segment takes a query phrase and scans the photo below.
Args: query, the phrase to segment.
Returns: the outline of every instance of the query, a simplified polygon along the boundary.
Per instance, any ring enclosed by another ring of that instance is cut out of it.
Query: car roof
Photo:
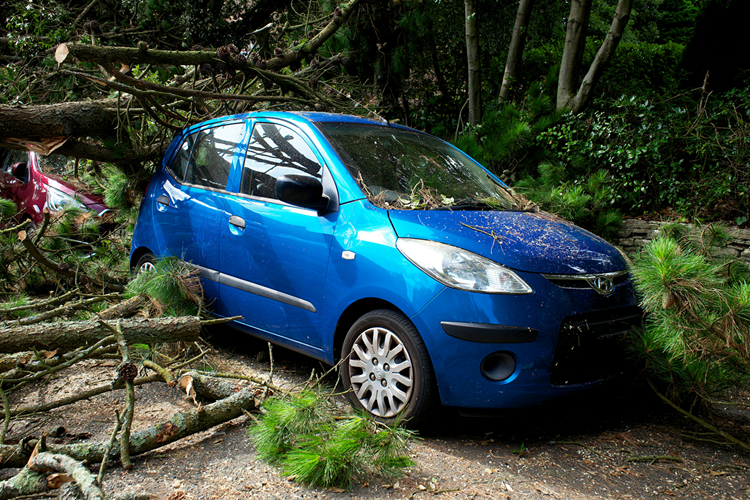
[[[347,123],[366,124],[380,126],[388,126],[409,129],[381,118],[372,118],[353,115],[335,113],[319,112],[297,111],[258,111],[247,113],[223,116],[208,120],[191,126],[183,130],[183,134],[190,133],[194,130],[213,126],[230,121],[257,118],[276,118],[296,121],[301,119],[311,124],[320,123]]]

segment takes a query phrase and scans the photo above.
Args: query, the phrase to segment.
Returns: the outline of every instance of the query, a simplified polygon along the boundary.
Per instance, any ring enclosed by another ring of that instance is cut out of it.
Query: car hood
[[[614,272],[626,269],[627,265],[623,256],[615,247],[590,232],[548,214],[511,211],[448,211],[438,210],[424,211],[390,210],[389,215],[398,237],[432,240],[460,247],[478,254],[518,271],[555,274],[580,274]]]

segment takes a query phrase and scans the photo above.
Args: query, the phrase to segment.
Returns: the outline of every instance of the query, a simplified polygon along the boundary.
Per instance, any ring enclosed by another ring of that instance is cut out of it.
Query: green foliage
[[[570,177],[565,165],[544,163],[538,166],[539,174],[536,178],[529,176],[517,183],[516,188],[544,210],[564,218],[605,238],[612,238],[622,225],[622,216],[618,209],[612,207],[615,197],[612,179],[607,170],[599,170],[584,178]]]
[[[102,172],[104,179],[104,200],[106,205],[111,208],[117,209],[120,221],[131,219],[136,220],[140,202],[140,195],[133,192],[133,181],[119,168],[113,165],[104,165]]]
[[[18,296],[10,297],[7,301],[0,303],[0,315],[5,318],[18,319],[18,318],[27,317],[35,313],[31,308],[16,311],[11,311],[11,309],[18,308],[30,305],[32,301],[27,294],[19,294]]]
[[[634,358],[643,364],[649,377],[658,382],[669,396],[677,402],[706,403],[712,394],[731,385],[746,381],[750,366],[750,271],[744,263],[728,262],[714,256],[726,244],[727,232],[718,226],[710,226],[687,233],[666,227],[665,234],[648,245],[634,262],[632,269],[634,279],[642,304],[648,315],[642,328],[633,333],[629,348]]]
[[[4,219],[9,218],[15,215],[18,210],[16,205],[13,201],[2,198],[0,201],[0,218]]]
[[[291,397],[272,399],[265,403],[266,413],[258,423],[249,430],[259,457],[282,469],[283,474],[300,483],[324,488],[333,487],[351,488],[355,482],[370,479],[374,477],[389,478],[400,477],[403,469],[414,465],[407,454],[412,432],[401,428],[390,428],[363,416],[348,416],[337,419],[334,402],[313,391],[306,391]]]
[[[611,61],[597,86],[601,95],[617,98],[622,95],[671,95],[678,91],[681,83],[685,75],[680,65],[685,46],[672,42],[663,44],[645,43],[619,43],[616,55]]]
[[[195,268],[175,257],[170,257],[158,261],[155,265],[155,270],[140,273],[128,284],[124,295],[127,298],[139,295],[145,295],[149,297],[160,315],[169,316],[190,316],[199,314],[203,303],[203,291]]]
[[[569,178],[583,178],[600,169],[611,172],[615,206],[634,215],[671,206],[688,217],[711,217],[731,220],[750,213],[750,144],[746,110],[750,104],[750,89],[737,90],[718,96],[702,96],[696,103],[687,94],[670,101],[654,101],[633,97],[622,97],[612,102],[598,102],[598,109],[576,116],[570,116],[537,136],[537,144],[547,149],[557,161],[567,165]]]
[[[528,91],[526,98],[521,104],[507,103],[501,107],[494,105],[488,106],[485,111],[482,124],[472,128],[470,127],[457,137],[455,145],[497,174],[516,175],[528,170],[535,160],[539,160],[535,139],[537,135],[562,118],[562,114],[553,111],[553,105],[549,97],[544,93],[540,84],[536,84]],[[524,158],[524,163],[519,162],[519,158]]]

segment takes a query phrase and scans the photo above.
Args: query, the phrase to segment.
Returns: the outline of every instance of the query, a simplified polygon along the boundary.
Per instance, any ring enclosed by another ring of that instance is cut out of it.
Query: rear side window
[[[180,182],[185,182],[185,177],[188,169],[190,154],[193,145],[198,134],[196,133],[187,137],[180,147],[175,158],[170,166],[170,170],[173,176]]]
[[[186,138],[176,156],[170,168],[173,174],[180,182],[217,189],[225,189],[229,173],[237,147],[242,141],[246,128],[245,123],[237,123],[203,130]]]
[[[322,175],[322,168],[311,148],[307,144],[299,133],[286,126],[270,123],[257,123],[254,127],[244,164],[241,186],[241,193],[266,198],[277,199],[275,189],[276,179],[283,175],[291,174],[308,176],[321,179]]]

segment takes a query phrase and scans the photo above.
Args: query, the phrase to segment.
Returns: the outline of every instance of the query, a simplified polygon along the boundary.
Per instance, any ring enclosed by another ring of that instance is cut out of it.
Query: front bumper
[[[562,287],[540,275],[532,274],[522,276],[535,289],[533,295],[506,295],[471,293],[447,288],[411,319],[422,335],[431,357],[442,403],[447,406],[470,408],[511,408],[537,405],[549,400],[598,385],[620,374],[623,366],[622,339],[631,327],[640,323],[641,316],[631,281],[625,280],[618,284],[611,295],[603,296],[591,289],[571,289]],[[499,359],[504,363],[503,380],[491,380],[495,373],[483,362]],[[509,357],[516,363],[510,370],[507,365]]]

